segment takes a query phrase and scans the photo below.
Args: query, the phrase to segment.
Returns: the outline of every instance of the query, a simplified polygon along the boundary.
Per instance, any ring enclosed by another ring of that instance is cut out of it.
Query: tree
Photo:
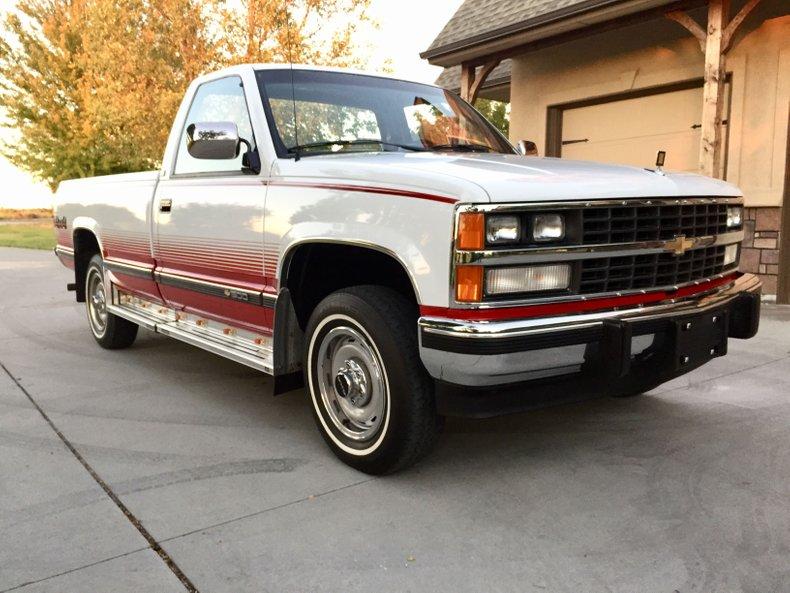
[[[365,12],[370,0],[244,0],[240,10],[235,0],[20,0],[7,16],[0,37],[0,107],[11,126],[20,132],[20,141],[2,148],[2,153],[17,166],[46,181],[53,189],[64,179],[158,168],[170,127],[185,89],[195,76],[230,63],[266,61],[283,63],[289,61],[337,65],[359,65],[363,61],[354,57],[353,32],[366,17]],[[340,24],[327,31],[326,22]]]
[[[487,99],[477,99],[474,106],[479,111],[507,138],[509,134],[509,104],[504,102]]]
[[[246,62],[303,63],[344,67],[358,67],[366,65],[366,61],[357,51],[352,39],[360,23],[372,24],[366,13],[371,0],[242,0],[240,10],[233,5],[225,4],[217,11],[220,17],[220,27],[224,32],[221,43],[225,60],[231,63]],[[326,27],[330,21],[333,27]]]
[[[216,51],[203,31],[201,7],[193,0],[20,0],[6,20],[6,33],[0,41],[0,106],[21,135],[20,141],[2,151],[11,162],[48,182],[53,189],[61,179],[156,168],[162,153],[170,123],[188,81],[215,60]]]

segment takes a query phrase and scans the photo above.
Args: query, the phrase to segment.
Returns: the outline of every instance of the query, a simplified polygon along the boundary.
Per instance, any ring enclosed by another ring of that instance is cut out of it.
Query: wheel
[[[106,307],[107,293],[105,288],[101,257],[97,254],[91,258],[86,275],[86,306],[89,324],[93,336],[100,346],[107,349],[120,349],[128,347],[135,341],[138,329],[137,325],[127,320],[108,312]]]
[[[324,299],[313,312],[307,326],[304,358],[305,380],[313,406],[314,417],[323,437],[335,454],[348,465],[369,474],[386,474],[410,466],[427,454],[434,444],[439,428],[435,405],[433,382],[419,359],[415,314],[408,301],[393,290],[376,286],[358,286],[335,292]]]

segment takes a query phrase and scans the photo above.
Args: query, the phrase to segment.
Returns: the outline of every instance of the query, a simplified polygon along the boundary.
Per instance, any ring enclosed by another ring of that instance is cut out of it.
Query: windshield
[[[514,153],[513,148],[498,131],[467,103],[454,94],[432,86],[377,77],[335,72],[284,69],[257,71],[257,78],[264,106],[278,153],[281,157],[347,152],[394,151],[437,151]]]

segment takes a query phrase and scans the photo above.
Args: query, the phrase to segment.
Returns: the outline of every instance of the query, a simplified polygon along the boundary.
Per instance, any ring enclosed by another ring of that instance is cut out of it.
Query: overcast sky
[[[447,21],[461,4],[462,0],[372,0],[370,14],[380,25],[379,29],[361,31],[359,40],[362,45],[368,45],[372,51],[370,62],[371,69],[379,68],[389,59],[393,73],[402,78],[425,82],[433,82],[442,69],[433,67],[419,58],[419,52],[425,50]],[[0,207],[48,207],[51,203],[51,194],[47,186],[36,182],[26,173],[17,169],[0,156]],[[0,0],[0,10],[4,11],[15,4],[15,0]],[[13,132],[0,128],[0,139],[13,139]]]

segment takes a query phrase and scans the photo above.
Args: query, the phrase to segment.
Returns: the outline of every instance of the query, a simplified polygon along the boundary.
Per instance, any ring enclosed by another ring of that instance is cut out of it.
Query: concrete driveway
[[[435,453],[415,469],[376,480],[338,463],[320,439],[302,391],[275,398],[264,395],[266,376],[169,339],[143,331],[131,350],[102,351],[89,335],[83,308],[64,290],[70,275],[50,253],[0,248],[0,527],[0,592],[248,592],[480,592],[767,593],[790,591],[790,308],[766,307],[760,335],[749,342],[731,341],[731,354],[645,396],[624,400],[600,400],[485,421],[450,420]]]

